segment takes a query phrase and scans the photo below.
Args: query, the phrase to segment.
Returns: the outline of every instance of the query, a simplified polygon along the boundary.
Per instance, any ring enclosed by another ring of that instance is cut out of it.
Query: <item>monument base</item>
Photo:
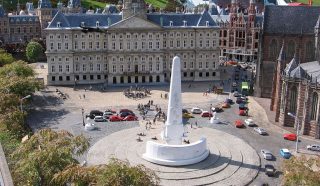
[[[169,166],[180,166],[194,164],[199,162],[207,158],[209,154],[210,153],[208,149],[207,149],[206,138],[201,138],[200,140],[190,144],[182,145],[174,145],[162,144],[151,141],[148,141],[146,147],[146,153],[143,154],[143,158],[148,161],[157,164]]]

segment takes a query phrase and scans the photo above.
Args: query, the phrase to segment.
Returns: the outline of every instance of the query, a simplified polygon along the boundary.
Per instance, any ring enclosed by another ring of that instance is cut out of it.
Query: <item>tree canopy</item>
[[[12,63],[14,60],[14,59],[11,54],[10,54],[6,52],[2,49],[0,49],[0,67],[4,66],[4,65]]]
[[[44,50],[41,44],[37,42],[33,41],[29,42],[26,48],[26,56],[28,60],[32,62],[36,62],[39,57]]]
[[[78,160],[74,157],[82,154],[88,149],[89,145],[89,141],[82,135],[78,136],[74,136],[70,133],[66,131],[54,131],[51,129],[42,129],[34,134],[30,139],[20,145],[15,151],[12,155],[14,161],[14,165],[13,175],[16,185],[39,185],[44,186],[51,185],[50,183],[54,175],[55,174],[63,170],[68,166],[74,164],[78,164]]]
[[[283,178],[283,185],[288,186],[294,186],[298,185],[301,186],[316,186],[320,185],[320,157],[314,157],[306,158],[305,156],[297,157],[294,156],[289,159],[284,161],[283,166],[284,177]]]

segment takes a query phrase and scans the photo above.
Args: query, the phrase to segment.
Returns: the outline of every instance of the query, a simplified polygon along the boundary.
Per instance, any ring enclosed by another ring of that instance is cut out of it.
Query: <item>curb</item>
[[[10,171],[9,170],[9,169],[5,156],[3,149],[1,145],[1,142],[0,145],[0,185],[7,186],[14,186]]]

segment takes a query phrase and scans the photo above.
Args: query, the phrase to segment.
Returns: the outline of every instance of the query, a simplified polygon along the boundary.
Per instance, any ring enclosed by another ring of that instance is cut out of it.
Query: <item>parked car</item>
[[[244,125],[242,121],[240,120],[236,120],[235,123],[236,128],[240,128],[244,127]]]
[[[122,121],[123,119],[123,118],[117,115],[112,115],[111,117],[110,115],[109,121],[112,122]]]
[[[223,103],[222,106],[222,108],[230,108],[230,104],[228,103]]]
[[[255,124],[253,120],[251,119],[247,119],[246,118],[245,123],[247,126],[251,127],[255,126]]]
[[[228,98],[224,101],[224,103],[233,104],[233,100]]]
[[[292,133],[286,133],[288,134],[284,134],[283,137],[285,140],[296,141],[297,139],[297,138],[296,134]]]
[[[263,149],[262,148],[261,153],[264,159],[268,160],[272,160],[273,158],[273,156],[271,152],[267,150]]]
[[[134,116],[136,115],[132,112],[120,112],[119,116],[123,118],[124,118],[130,115]]]
[[[139,119],[137,117],[132,115],[129,115],[125,117],[124,116],[123,121],[136,121]]]
[[[246,110],[247,108],[246,104],[242,102],[242,103],[239,104],[239,110]]]
[[[247,116],[247,114],[246,110],[239,110],[239,115],[242,116]]]
[[[234,91],[233,94],[234,97],[239,97],[240,95],[238,91]]]
[[[94,119],[95,122],[103,122],[108,121],[102,116],[95,116]]]
[[[288,159],[291,157],[291,154],[289,150],[287,149],[280,149],[280,154],[283,158]]]
[[[243,101],[241,97],[237,97],[236,102],[238,104],[242,103]]]
[[[86,118],[90,117],[88,118],[93,119],[94,119],[96,115],[97,116],[103,116],[103,112],[98,110],[91,110],[89,114],[86,115]]]
[[[312,144],[314,145],[307,145],[307,149],[309,150],[316,151],[320,151],[320,145]]]
[[[109,117],[115,114],[116,113],[114,113],[110,111],[105,111],[103,115],[104,118],[109,119]]]
[[[275,174],[275,169],[273,165],[267,164],[265,166],[265,174],[269,177],[273,177]]]
[[[202,109],[195,107],[191,109],[191,113],[196,114],[201,114],[202,113]]]
[[[220,107],[212,107],[212,112],[217,112],[218,113],[223,111],[224,110]]]
[[[255,127],[254,130],[255,131],[261,135],[266,135],[267,133],[265,129],[259,127]]]
[[[207,111],[203,111],[201,114],[201,117],[212,117],[213,116],[212,113],[211,113]]]

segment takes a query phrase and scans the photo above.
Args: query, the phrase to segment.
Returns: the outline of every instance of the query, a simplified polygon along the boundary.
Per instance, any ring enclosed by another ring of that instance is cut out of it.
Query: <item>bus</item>
[[[241,85],[241,93],[242,95],[246,95],[247,96],[249,91],[249,87],[248,82],[242,82]]]

